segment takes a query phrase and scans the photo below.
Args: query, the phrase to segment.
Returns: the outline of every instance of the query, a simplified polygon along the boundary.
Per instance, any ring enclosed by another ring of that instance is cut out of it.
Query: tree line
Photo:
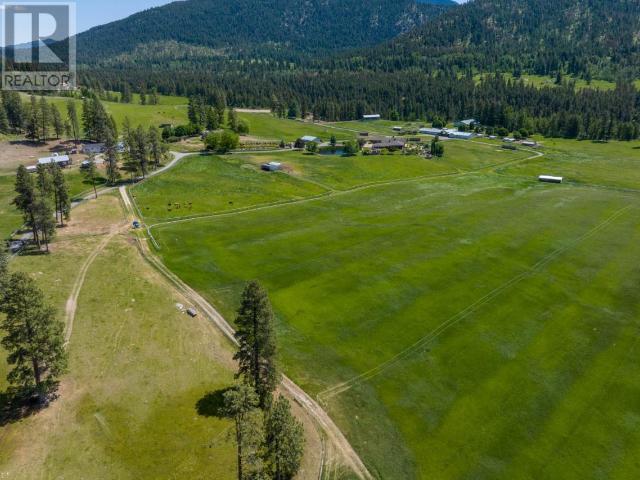
[[[304,434],[302,425],[292,416],[290,402],[281,395],[274,395],[281,378],[276,362],[277,344],[274,326],[274,316],[267,293],[258,282],[252,281],[245,287],[236,319],[237,330],[235,336],[239,346],[234,358],[239,363],[236,377],[241,382],[224,394],[224,412],[234,420],[238,480],[272,479],[277,480],[292,480],[299,470],[304,451]]]
[[[300,69],[264,71],[247,63],[242,72],[224,71],[213,74],[198,69],[182,71],[179,77],[134,67],[127,70],[126,76],[133,79],[142,79],[153,84],[164,94],[174,94],[179,90],[188,95],[204,95],[213,92],[232,107],[261,108],[269,107],[280,117],[292,116],[330,121],[358,120],[366,113],[379,113],[385,118],[404,121],[441,119],[448,121],[473,117],[490,127],[514,130],[527,127],[531,132],[554,137],[579,138],[598,140],[602,137],[624,140],[638,138],[640,134],[640,94],[633,83],[620,79],[612,90],[578,89],[573,80],[562,77],[557,85],[537,86],[528,84],[521,78],[511,78],[499,73],[476,76],[473,71],[440,68],[431,70],[413,69],[389,71],[369,70],[365,68],[339,68],[316,71]],[[100,70],[99,81],[110,88],[117,88],[121,81],[122,70]],[[574,123],[577,117],[580,125],[578,129],[567,128],[567,122]],[[94,76],[85,71],[84,78]]]
[[[22,214],[26,227],[30,229],[35,243],[40,250],[44,242],[47,253],[49,249],[49,244],[55,235],[56,225],[64,226],[64,222],[70,220],[71,208],[71,200],[66,179],[59,165],[55,163],[47,165],[38,165],[36,176],[30,174],[24,166],[18,167],[15,184],[16,196],[12,202]]]

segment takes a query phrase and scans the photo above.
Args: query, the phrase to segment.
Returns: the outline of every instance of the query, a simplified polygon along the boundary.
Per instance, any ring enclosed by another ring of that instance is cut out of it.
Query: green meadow
[[[315,123],[307,123],[299,120],[281,119],[267,113],[238,113],[238,117],[244,120],[249,124],[251,136],[278,141],[283,140],[289,142],[294,141],[302,136],[311,135],[319,137],[323,141],[328,142],[333,134],[339,140],[346,140],[353,137],[353,133],[334,129],[324,125]]]
[[[121,127],[125,118],[128,118],[133,126],[142,125],[146,127],[153,125],[158,126],[162,124],[183,124],[188,123],[187,114],[187,99],[180,97],[171,97],[159,96],[159,105],[140,105],[137,96],[132,103],[126,104],[111,102],[103,102],[107,112],[114,117],[119,127]],[[57,106],[66,120],[67,117],[67,105],[70,99],[66,97],[54,97],[46,96],[47,101]],[[82,101],[78,99],[71,100],[76,104],[79,114],[81,113]],[[26,94],[23,98],[27,99]]]
[[[640,232],[637,221],[640,212],[637,144],[612,142],[608,144],[545,140],[541,158],[530,151],[509,152],[489,143],[447,142],[444,159],[429,160],[398,155],[375,157],[327,157],[294,153],[240,156],[237,161],[254,165],[275,159],[287,165],[292,178],[329,189],[329,194],[296,202],[156,226],[152,230],[164,262],[231,318],[245,280],[257,277],[268,287],[277,317],[283,369],[325,405],[378,479],[427,478],[633,478],[638,477],[640,366],[635,360],[640,299],[636,292],[639,280]],[[166,174],[164,185],[148,182],[165,196],[191,182],[193,190],[209,189],[211,214],[224,209],[216,193],[229,190],[230,177],[223,176],[218,190],[215,174],[190,176],[176,170]],[[564,174],[570,181],[563,185],[540,184],[535,180],[541,173]],[[153,212],[157,201],[138,192],[137,202]],[[183,168],[204,160],[193,157],[184,160]],[[246,193],[243,207],[255,201]]]
[[[45,411],[17,422],[3,425],[0,437],[0,469],[7,478],[23,479],[46,478],[81,478],[156,479],[160,478],[233,479],[235,470],[235,448],[227,439],[232,424],[215,413],[220,393],[234,382],[227,343],[217,331],[203,319],[195,320],[178,311],[175,304],[184,301],[142,258],[128,236],[118,235],[112,238],[90,267],[80,294],[69,346],[69,372],[62,379],[60,398]],[[69,233],[63,232],[53,244],[51,256],[19,256],[11,267],[28,273],[35,279],[62,321],[66,303],[84,261],[103,239],[105,230],[123,220],[119,197],[106,194],[97,201],[82,205],[74,211],[76,220]],[[4,391],[7,366],[0,348],[0,391]]]

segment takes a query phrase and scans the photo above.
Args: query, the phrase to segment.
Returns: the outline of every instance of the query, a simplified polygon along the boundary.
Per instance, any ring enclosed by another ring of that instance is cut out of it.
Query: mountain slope
[[[616,69],[637,69],[640,64],[640,0],[474,0],[439,17],[391,43],[381,55],[405,56],[413,61],[422,57],[448,59],[461,66],[473,66],[479,68],[503,69],[525,67],[534,73],[547,74],[563,69],[571,73],[588,75],[592,71],[610,73]]]
[[[187,0],[148,10],[119,21],[92,29],[78,36],[78,50],[81,63],[88,63],[116,55],[130,52],[141,45],[170,41],[215,49],[237,49],[268,44],[308,52],[369,46],[394,37],[424,23],[453,5],[449,0],[432,0],[439,4],[434,6],[430,1],[402,0],[270,0]]]

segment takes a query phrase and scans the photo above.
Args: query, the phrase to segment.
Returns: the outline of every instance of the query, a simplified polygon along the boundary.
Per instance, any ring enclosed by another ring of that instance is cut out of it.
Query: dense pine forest
[[[296,107],[302,114],[325,120],[350,120],[372,111],[391,119],[432,121],[436,117],[450,120],[473,116],[488,126],[572,138],[609,139],[638,138],[640,127],[640,96],[632,82],[640,77],[640,0],[476,0],[457,7],[376,0],[367,3],[343,1],[293,3],[287,0],[261,3],[259,7],[244,0],[235,0],[221,6],[217,0],[191,0],[141,13],[125,20],[89,31],[78,38],[83,60],[81,82],[95,90],[146,91],[157,89],[158,93],[221,98],[229,106],[286,108]],[[593,79],[606,79],[618,85],[611,91],[575,88],[574,78],[590,83]],[[538,88],[519,80],[524,73],[556,77],[555,85]]]

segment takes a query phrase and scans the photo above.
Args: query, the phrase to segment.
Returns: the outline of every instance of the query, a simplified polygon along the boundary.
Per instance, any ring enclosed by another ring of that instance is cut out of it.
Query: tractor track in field
[[[390,368],[405,360],[421,350],[448,330],[464,320],[488,303],[510,288],[538,272],[552,261],[561,255],[572,250],[581,243],[597,234],[628,211],[633,206],[629,205],[618,210],[587,232],[566,245],[555,250],[543,257],[537,262],[526,270],[507,281],[445,321],[430,332],[386,361],[371,369],[346,381],[333,386],[321,392],[318,396],[320,401],[328,400],[347,391],[356,385],[380,375]]]
[[[345,465],[352,469],[360,479],[368,480],[373,478],[364,463],[338,427],[320,405],[309,395],[289,378],[282,375],[281,387],[315,422],[340,455]],[[237,345],[234,329],[214,307],[208,301],[171,271],[149,248],[148,243],[137,236],[138,249],[145,260],[171,283],[178,292],[200,309],[205,315],[223,334],[232,344]],[[136,209],[128,194],[126,187],[120,187],[120,193],[128,215],[135,215]],[[322,457],[321,468],[325,465],[327,459]]]

